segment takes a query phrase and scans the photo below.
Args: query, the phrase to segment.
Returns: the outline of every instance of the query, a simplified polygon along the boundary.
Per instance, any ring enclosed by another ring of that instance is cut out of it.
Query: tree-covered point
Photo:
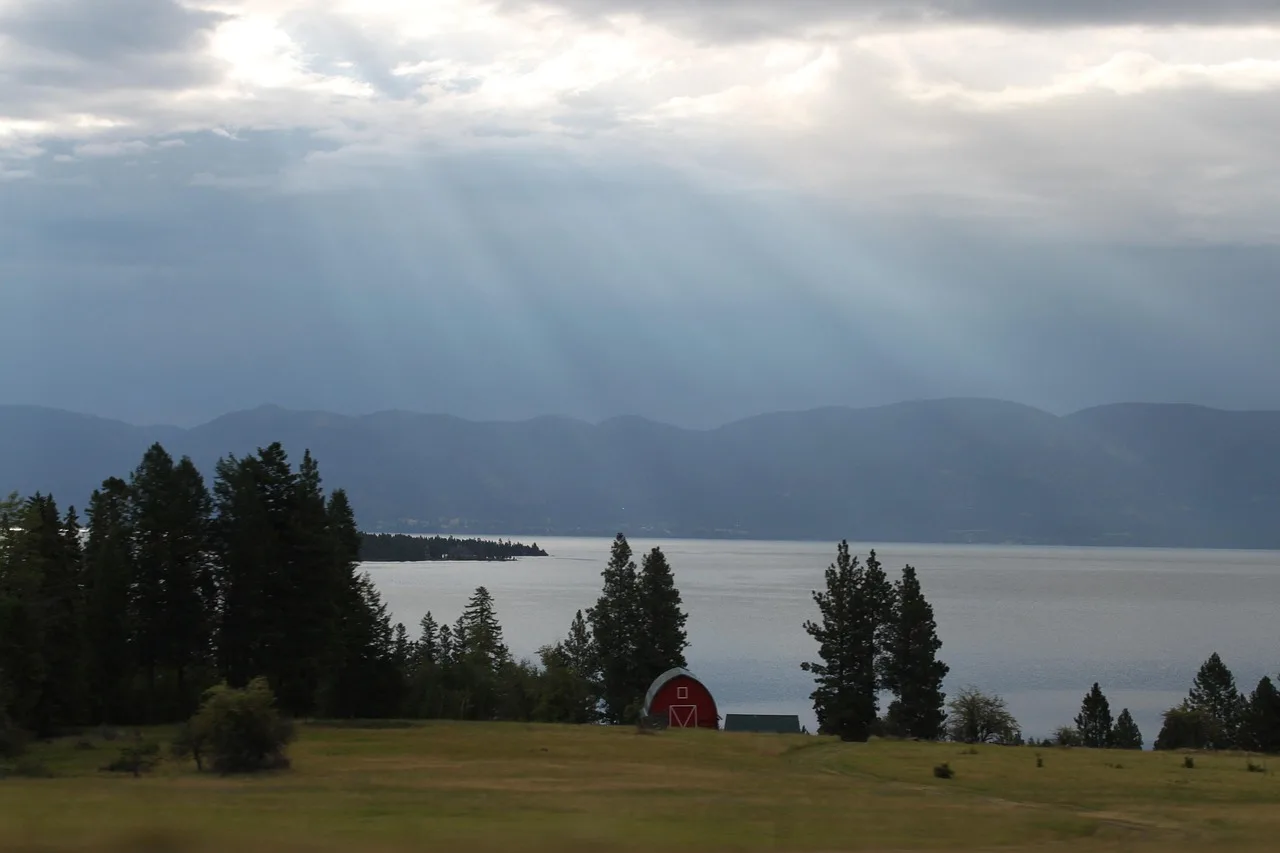
[[[507,561],[522,557],[544,557],[549,555],[535,543],[530,545],[504,540],[491,540],[435,536],[427,537],[403,534],[361,533],[360,560],[367,562],[475,561]]]

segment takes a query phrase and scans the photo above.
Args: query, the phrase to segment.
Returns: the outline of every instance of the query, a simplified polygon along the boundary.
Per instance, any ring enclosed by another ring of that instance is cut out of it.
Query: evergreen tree
[[[1128,750],[1142,750],[1144,742],[1140,731],[1128,709],[1124,708],[1117,719],[1112,732],[1112,746],[1117,749]]]
[[[542,648],[539,653],[543,668],[543,682],[535,717],[542,721],[580,724],[595,722],[599,717],[599,689],[596,679],[591,634],[580,609],[572,620],[567,638],[554,645]]]
[[[603,573],[603,590],[596,604],[586,612],[591,629],[603,703],[604,721],[615,724],[630,722],[637,716],[647,684],[642,684],[644,672],[639,656],[638,642],[643,628],[643,615],[638,576],[631,549],[624,535],[618,534],[612,547],[610,560]]]
[[[213,641],[217,602],[210,538],[212,502],[203,477],[189,458],[183,457],[172,469],[169,491],[170,499],[166,520],[170,563],[167,567],[162,594],[160,662],[165,671],[173,676],[173,706],[166,718],[185,718],[197,709],[204,690],[215,682],[212,669]]]
[[[130,496],[128,484],[117,478],[110,478],[93,494],[88,509],[88,536],[85,548],[85,619],[88,681],[91,719],[98,722],[124,722],[138,719],[130,700],[130,687],[135,669],[131,639],[130,600],[134,566],[132,548],[133,537],[129,526]]]
[[[902,579],[895,584],[886,631],[887,639],[882,669],[882,688],[896,694],[887,711],[890,729],[903,736],[932,740],[943,738],[946,715],[942,683],[950,668],[936,657],[943,643],[938,637],[932,607],[924,597],[914,568],[909,565],[904,568]]]
[[[360,539],[353,512],[345,491],[337,489],[330,494],[326,511],[333,550],[331,556],[333,568],[340,581],[336,607],[340,655],[322,689],[321,707],[332,717],[377,717],[391,715],[403,704],[406,694],[404,672],[395,663],[394,631],[385,604],[368,574],[358,572]]]
[[[820,622],[806,621],[805,631],[818,642],[821,663],[805,662],[801,668],[813,674],[817,687],[811,695],[820,733],[837,735],[847,741],[866,741],[877,718],[877,641],[883,604],[883,593],[854,556],[850,555],[847,542],[842,541],[838,547],[837,560],[826,570],[826,590],[811,593],[820,613]]]
[[[282,599],[278,617],[282,624],[280,644],[282,649],[281,664],[276,674],[277,693],[282,708],[296,715],[314,714],[324,678],[341,657],[341,643],[339,605],[343,597],[348,561],[341,557],[335,558],[335,549],[342,549],[330,528],[330,518],[318,466],[310,451],[306,451],[294,480],[281,548],[284,558],[281,568],[283,588],[289,592]]]
[[[38,494],[24,502],[16,513],[6,509],[10,516],[5,534],[4,562],[0,567],[0,671],[5,672],[12,694],[12,713],[18,725],[42,737],[84,721],[87,692],[84,682],[83,609],[82,567],[78,541],[72,546],[67,528],[52,497]]]
[[[566,665],[573,671],[587,680],[594,680],[595,674],[593,667],[594,663],[592,653],[593,644],[591,634],[582,611],[578,609],[571,623],[567,637],[560,645]]]
[[[534,718],[543,722],[574,724],[584,724],[594,722],[598,717],[598,699],[594,684],[577,669],[567,643],[562,642],[552,646],[543,647],[539,652],[543,669],[541,673],[536,705],[533,713]]]
[[[1213,725],[1206,747],[1212,749],[1230,749],[1238,747],[1240,719],[1243,701],[1231,672],[1215,651],[1204,663],[1197,674],[1188,698],[1189,705],[1204,712]]]
[[[1263,677],[1250,697],[1244,712],[1242,728],[1242,746],[1250,750],[1272,754],[1280,754],[1280,692],[1269,677]]]
[[[133,547],[134,566],[130,613],[135,654],[145,682],[143,722],[158,722],[164,719],[166,708],[159,697],[167,644],[165,632],[167,626],[165,593],[167,577],[173,565],[170,540],[171,524],[170,508],[173,497],[173,459],[159,444],[154,444],[146,452],[130,479],[131,511],[128,525],[134,538]]]
[[[461,620],[463,642],[462,655],[472,665],[485,669],[491,674],[496,674],[510,659],[510,654],[503,640],[502,628],[497,618],[494,600],[486,588],[482,586],[477,588],[463,612]]]
[[[676,587],[671,569],[661,549],[655,546],[643,559],[638,584],[640,603],[641,630],[638,639],[641,668],[636,685],[642,695],[655,678],[673,667],[687,667],[684,651],[688,645],[686,628],[687,616],[683,611],[680,593]]]
[[[1081,709],[1075,720],[1075,727],[1080,736],[1082,746],[1093,748],[1109,748],[1112,744],[1114,724],[1108,701],[1100,688],[1098,683],[1094,683],[1089,693],[1084,697]]]

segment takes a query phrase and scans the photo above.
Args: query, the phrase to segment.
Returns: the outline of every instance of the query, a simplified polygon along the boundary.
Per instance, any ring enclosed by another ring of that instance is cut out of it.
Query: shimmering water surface
[[[1027,736],[1042,736],[1071,721],[1091,683],[1099,680],[1116,713],[1130,707],[1149,746],[1158,731],[1161,712],[1182,699],[1200,662],[1218,650],[1247,691],[1263,676],[1280,674],[1280,552],[883,545],[876,550],[892,578],[907,562],[915,566],[935,611],[944,645],[941,657],[951,665],[948,689],[970,684],[1004,695]],[[812,731],[811,681],[798,665],[815,654],[815,645],[800,626],[816,612],[809,592],[823,584],[823,571],[834,557],[834,543],[686,540],[653,540],[632,539],[637,558],[656,543],[666,551],[689,614],[689,666],[715,693],[722,712],[798,713]],[[495,597],[508,644],[517,656],[533,656],[539,646],[562,637],[574,613],[594,603],[611,542],[605,539],[557,538],[538,542],[551,556],[504,563],[366,564],[394,616],[415,631],[419,620],[428,609],[441,621],[453,622],[476,585],[485,585]],[[863,556],[870,546],[853,546]]]

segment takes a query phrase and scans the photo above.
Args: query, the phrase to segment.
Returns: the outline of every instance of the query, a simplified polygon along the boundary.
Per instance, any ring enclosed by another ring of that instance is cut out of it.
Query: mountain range
[[[189,455],[211,478],[216,459],[280,441],[296,460],[308,448],[318,457],[327,485],[346,487],[365,530],[528,535],[641,535],[950,543],[954,542],[1280,549],[1280,412],[1233,412],[1188,405],[1118,403],[1059,417],[1018,403],[950,398],[862,409],[837,408],[768,414],[708,430],[682,429],[631,416],[595,424],[552,416],[519,422],[473,422],[449,416],[392,411],[358,417],[266,407],[228,414],[196,428],[146,427],[40,407],[0,405],[0,492],[50,492],[62,502],[83,506],[92,489],[108,476],[127,476],[149,444],[158,440],[175,455]]]

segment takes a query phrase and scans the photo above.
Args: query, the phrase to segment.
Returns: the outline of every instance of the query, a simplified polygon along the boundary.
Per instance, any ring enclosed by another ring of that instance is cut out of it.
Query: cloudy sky
[[[556,413],[595,418],[630,413],[696,426],[775,409],[958,395],[1001,396],[1060,411],[1117,400],[1181,400],[1231,407],[1280,407],[1280,145],[1280,4],[1269,0],[544,0],[0,0],[0,343],[0,402],[50,405],[143,422],[189,423],[266,402],[355,413],[398,407],[496,419]]]

